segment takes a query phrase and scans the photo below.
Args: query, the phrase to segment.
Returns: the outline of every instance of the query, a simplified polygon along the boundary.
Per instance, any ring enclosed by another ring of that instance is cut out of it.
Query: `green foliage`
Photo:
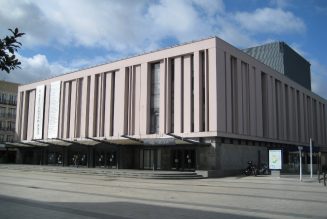
[[[21,62],[16,58],[15,54],[22,44],[18,41],[17,42],[17,38],[21,37],[26,33],[20,33],[17,27],[15,30],[9,29],[9,30],[12,34],[12,36],[7,36],[3,39],[0,39],[0,67],[1,71],[5,71],[8,73],[16,68],[20,68],[20,66]]]

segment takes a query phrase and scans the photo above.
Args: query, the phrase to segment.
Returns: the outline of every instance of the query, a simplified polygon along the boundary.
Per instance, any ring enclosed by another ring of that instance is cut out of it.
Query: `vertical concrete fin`
[[[174,133],[182,133],[182,107],[183,103],[182,90],[182,58],[180,57],[176,57],[174,60],[174,71],[175,75],[174,80],[175,80],[174,89]]]
[[[159,102],[160,100],[159,107],[159,133],[161,134],[165,133],[166,123],[166,110],[165,106],[166,102],[166,67],[165,60],[161,60],[160,63],[160,77],[160,93]]]

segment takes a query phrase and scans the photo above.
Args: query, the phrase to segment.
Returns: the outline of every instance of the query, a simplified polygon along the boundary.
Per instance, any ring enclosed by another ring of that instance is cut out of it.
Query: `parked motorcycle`
[[[245,174],[247,176],[254,175],[252,176],[257,176],[258,172],[258,170],[256,166],[257,165],[254,165],[252,161],[248,161],[248,166],[247,168],[243,170],[243,174]]]

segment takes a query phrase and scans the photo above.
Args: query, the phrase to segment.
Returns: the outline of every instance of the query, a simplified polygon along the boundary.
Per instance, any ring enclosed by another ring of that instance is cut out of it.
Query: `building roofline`
[[[93,68],[105,65],[110,64],[124,60],[125,60],[137,57],[144,55],[150,54],[152,53],[170,49],[173,48],[186,45],[203,41],[208,40],[214,38],[218,38],[215,36],[208,36],[210,37],[203,38],[196,40],[194,40],[178,44],[174,44],[174,45],[161,48],[155,50],[145,51],[145,52],[132,55],[117,59],[99,64],[86,67],[78,69],[68,72],[47,77],[42,79],[29,82],[24,84],[19,84],[22,85],[26,85],[35,83],[54,78],[60,76],[66,75]]]
[[[19,86],[23,86],[40,82],[47,80],[49,80],[57,77],[75,73],[81,71],[113,63],[137,57],[148,54],[166,50],[178,47],[207,40],[212,39],[217,39],[222,41],[233,48],[237,49],[239,51],[252,59],[254,59],[272,70],[276,72],[278,72],[276,70],[259,60],[255,58],[246,52],[244,50],[248,48],[241,49],[222,39],[217,36],[210,36],[208,37],[190,41],[161,48],[154,50],[144,52],[118,59],[107,62],[101,64],[90,66],[61,74],[55,75],[42,79],[34,81],[24,84],[19,84]],[[326,100],[326,99],[313,91],[308,89],[297,82],[285,76],[288,80],[290,80],[294,83],[295,83],[320,98]],[[284,43],[287,45],[284,41],[276,41],[271,43],[263,44],[258,46],[250,47],[247,49],[251,48],[259,47],[264,45],[278,43]],[[304,59],[300,54],[299,55]],[[278,74],[280,74],[279,71]],[[311,73],[310,76],[311,78]]]
[[[23,85],[22,84],[10,81],[4,80],[0,80],[0,84],[2,82],[11,84],[21,86],[19,85]]]
[[[298,55],[306,62],[311,66],[311,64],[309,60],[308,60],[301,54],[292,48],[289,44],[284,41],[276,41],[268,43],[267,43],[255,46],[242,49],[240,49],[244,52],[245,50],[258,48],[261,47],[268,45],[278,44],[282,44],[290,49],[295,53]]]
[[[268,45],[277,44],[283,43],[288,44],[283,41],[274,41],[272,42],[265,43],[258,45],[242,49],[243,50],[256,48]]]

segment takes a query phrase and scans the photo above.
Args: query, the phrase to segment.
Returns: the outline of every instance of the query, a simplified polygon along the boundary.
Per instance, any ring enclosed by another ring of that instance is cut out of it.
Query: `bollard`
[[[324,172],[324,186],[326,186],[326,172]]]

